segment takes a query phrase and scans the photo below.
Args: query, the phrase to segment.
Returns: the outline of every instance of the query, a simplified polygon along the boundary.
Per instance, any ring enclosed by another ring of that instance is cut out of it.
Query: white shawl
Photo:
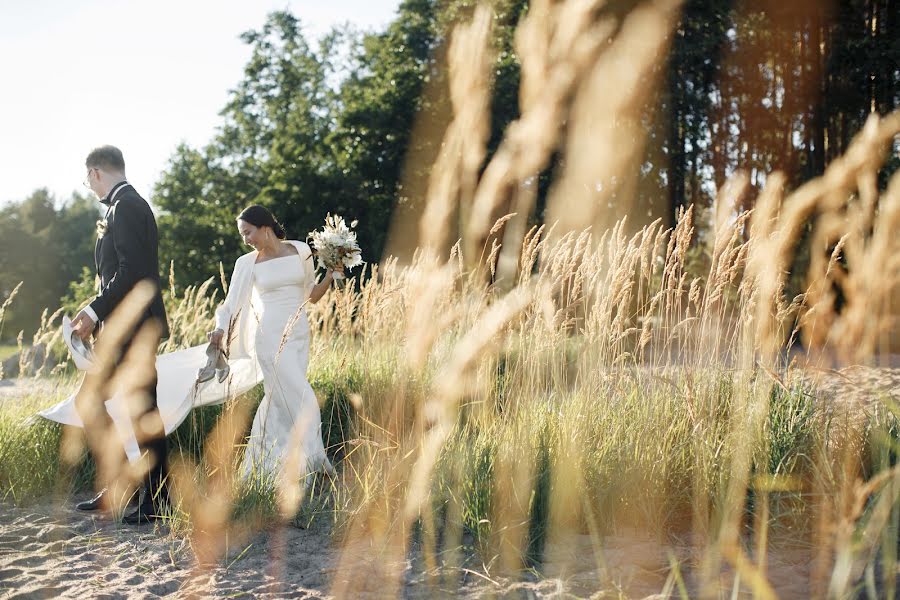
[[[198,370],[206,364],[205,344],[161,355],[156,360],[158,376],[157,401],[167,436],[180,425],[194,407],[219,404],[247,391],[262,381],[262,373],[256,360],[255,339],[257,319],[252,303],[253,271],[258,253],[254,251],[237,258],[226,297],[215,312],[216,327],[225,330],[225,340],[231,339],[229,362],[231,373],[224,383],[218,383],[216,378],[199,385],[195,384]],[[122,397],[115,395],[104,403],[119,434],[129,460],[136,463],[140,457],[140,452],[134,433],[128,407]],[[84,427],[76,408],[74,395],[37,414],[42,417],[68,425]],[[297,250],[305,271],[306,287],[303,298],[308,298],[315,279],[314,269],[310,248],[306,243],[288,240]],[[233,319],[236,328],[229,331]]]

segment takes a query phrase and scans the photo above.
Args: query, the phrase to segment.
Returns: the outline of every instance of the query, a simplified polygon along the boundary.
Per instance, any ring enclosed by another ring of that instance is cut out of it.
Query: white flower
[[[103,218],[96,221],[96,230],[98,238],[99,239],[103,237],[107,231],[108,225],[107,219]]]
[[[308,239],[315,250],[321,263],[327,268],[332,269],[341,264],[348,269],[363,264],[356,234],[346,223],[343,218],[329,213],[325,220],[325,225],[321,231],[310,232]],[[357,221],[351,222],[351,227],[356,227]]]

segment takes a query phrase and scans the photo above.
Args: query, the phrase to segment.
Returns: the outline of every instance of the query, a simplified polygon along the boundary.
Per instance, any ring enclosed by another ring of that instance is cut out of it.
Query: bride
[[[245,479],[255,474],[266,476],[277,474],[288,462],[289,451],[299,452],[300,463],[310,471],[321,470],[332,475],[333,468],[325,453],[321,435],[321,420],[316,397],[306,377],[310,350],[310,332],[305,310],[306,302],[316,303],[324,294],[333,280],[333,271],[328,268],[322,281],[316,284],[311,251],[306,243],[294,241],[283,242],[286,233],[266,208],[255,204],[244,210],[237,218],[238,229],[243,241],[255,250],[237,259],[226,299],[216,311],[216,329],[208,333],[209,341],[230,355],[244,356],[253,353],[262,372],[265,394],[255,416],[241,471]]]
[[[175,430],[195,407],[221,403],[263,382],[264,396],[255,416],[240,471],[243,479],[258,478],[272,480],[283,475],[289,482],[314,471],[335,472],[326,455],[321,435],[321,419],[316,397],[306,377],[310,351],[310,331],[305,309],[306,302],[316,303],[334,281],[333,270],[327,269],[323,280],[317,283],[310,248],[306,243],[285,239],[284,229],[265,207],[254,205],[245,209],[237,218],[238,230],[244,242],[255,250],[237,258],[225,301],[216,309],[216,328],[207,334],[211,344],[224,349],[229,357],[230,376],[222,383],[214,379],[197,384],[197,372],[207,362],[206,346],[198,346],[157,356],[159,408],[167,435]],[[141,459],[125,397],[114,393],[106,406],[130,461],[135,464]],[[75,408],[74,395],[39,414],[47,419],[79,427],[84,426]],[[295,473],[282,472],[292,464]]]

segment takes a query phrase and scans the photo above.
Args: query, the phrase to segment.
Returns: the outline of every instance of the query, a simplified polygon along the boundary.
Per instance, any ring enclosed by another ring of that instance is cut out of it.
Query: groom
[[[104,229],[98,223],[98,238],[95,248],[95,264],[100,280],[100,290],[97,296],[73,321],[74,333],[83,339],[88,339],[98,325],[102,325],[139,281],[149,280],[156,288],[153,299],[131,334],[126,336],[121,353],[123,359],[142,325],[155,320],[162,338],[168,337],[168,326],[160,286],[158,259],[158,231],[154,216],[148,204],[126,180],[124,157],[118,148],[108,145],[93,149],[86,158],[87,178],[85,183],[107,208]],[[123,523],[134,524],[147,523],[159,518],[168,498],[165,481],[167,474],[167,445],[164,432],[147,441],[141,451],[149,453],[150,467],[138,507],[123,517]],[[162,422],[157,409],[155,363],[145,391],[151,401],[145,413],[136,417],[135,422],[157,421],[158,427],[149,428],[162,432]],[[103,508],[107,501],[105,488],[94,498],[75,506],[80,510],[91,511]],[[105,411],[99,411],[107,426],[111,425],[111,419]],[[110,426],[106,431],[114,431]]]

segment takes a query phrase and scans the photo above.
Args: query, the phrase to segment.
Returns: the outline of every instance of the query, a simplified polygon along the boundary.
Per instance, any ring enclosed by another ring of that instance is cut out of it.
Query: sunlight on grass
[[[175,503],[169,534],[188,538],[202,571],[261,529],[327,522],[339,552],[332,593],[345,598],[373,589],[386,596],[401,595],[410,554],[420,557],[430,583],[453,590],[466,568],[491,584],[541,577],[583,596],[599,589],[623,596],[667,591],[684,595],[774,598],[783,587],[824,598],[893,590],[900,516],[900,411],[873,358],[896,326],[891,304],[897,289],[900,173],[879,194],[876,182],[887,151],[900,132],[900,113],[872,118],[847,151],[821,177],[791,191],[777,172],[768,178],[751,212],[743,209],[750,178],[738,172],[720,189],[713,216],[682,209],[673,223],[634,224],[616,217],[597,186],[628,166],[617,161],[645,143],[636,106],[668,41],[676,17],[671,3],[653,1],[629,14],[617,29],[580,3],[540,4],[522,21],[517,39],[523,65],[523,110],[489,161],[486,157],[491,81],[490,12],[482,7],[456,29],[448,54],[452,115],[416,228],[420,247],[413,257],[385,259],[307,308],[313,337],[308,377],[320,400],[324,444],[339,473],[334,481],[311,475],[299,483],[239,482],[235,475],[260,387],[219,407],[196,409],[170,438]],[[94,467],[82,458],[66,468],[60,460],[60,427],[28,418],[58,398],[67,384],[0,403],[0,499],[22,505],[89,489]],[[174,331],[164,351],[202,342],[215,304],[211,281],[167,297]],[[548,196],[545,225],[531,225],[535,177],[555,151],[565,157]],[[805,228],[816,242],[804,294],[786,298],[786,279]],[[697,240],[694,219],[711,218],[706,238]],[[839,278],[848,295],[839,306],[833,289]],[[699,251],[708,259],[698,271],[691,256]],[[629,57],[625,71],[607,56]],[[53,315],[41,327],[47,335],[56,327]]]

